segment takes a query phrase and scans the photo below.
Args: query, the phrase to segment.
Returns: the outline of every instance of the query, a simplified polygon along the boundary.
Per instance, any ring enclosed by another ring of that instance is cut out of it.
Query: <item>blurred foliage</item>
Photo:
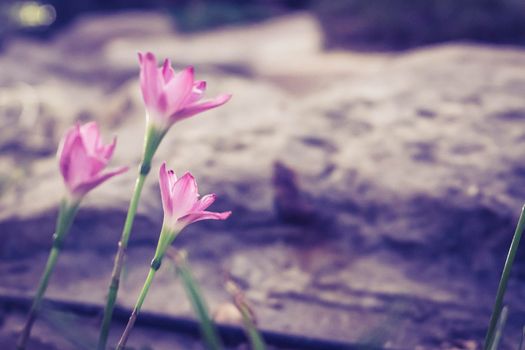
[[[178,29],[182,31],[193,31],[214,28],[222,25],[243,24],[263,20],[275,16],[284,14],[294,10],[303,9],[308,7],[309,1],[301,0],[195,0],[175,1],[170,7],[172,13],[175,17]]]
[[[453,40],[468,40],[499,43],[525,44],[525,1],[521,0],[373,0],[339,0],[313,2],[313,8],[319,17],[326,35],[326,46],[330,48],[369,48],[400,49],[421,45]]]
[[[9,13],[8,7],[19,6],[33,2],[44,5],[51,5],[57,15],[53,25],[48,28],[49,33],[64,26],[80,15],[86,13],[103,13],[125,10],[159,10],[168,13],[174,17],[177,28],[182,31],[194,31],[210,29],[223,25],[234,24],[242,24],[265,19],[270,17],[287,13],[293,10],[306,8],[311,1],[308,0],[173,0],[45,0],[0,0],[0,20]],[[8,20],[0,21],[0,30],[3,22],[8,24]],[[42,30],[37,32],[42,35]]]
[[[96,344],[96,339],[88,337],[85,333],[85,329],[81,324],[86,321],[79,316],[72,313],[55,310],[46,306],[39,316],[59,334],[77,349],[82,350],[87,350],[94,349]]]
[[[178,30],[186,32],[210,29],[225,25],[242,24],[258,21],[298,10],[310,10],[319,18],[326,37],[326,48],[400,49],[452,40],[468,40],[498,43],[525,44],[525,0],[325,0],[114,0],[39,0],[39,3],[51,5],[56,11],[56,20],[46,31],[34,28],[29,30],[43,36],[62,27],[78,16],[85,13],[118,11],[126,9],[141,10],[159,10],[171,14]],[[8,32],[5,25],[10,23],[6,18],[6,4],[27,3],[27,0],[0,0],[0,36]]]
[[[177,251],[172,247],[168,248],[167,256],[172,260],[173,264],[169,264],[175,267],[177,275],[180,277],[185,291],[193,310],[199,321],[200,332],[208,350],[219,350],[224,348],[224,346],[209,313],[209,309],[198,284],[193,276],[187,261],[187,253],[184,251]]]
[[[218,27],[225,24],[242,24],[261,20],[275,15],[276,9],[269,7],[253,5],[254,6],[238,6],[233,3],[229,3],[222,1],[207,3],[203,1],[195,1],[188,4],[188,6],[182,9],[173,7],[172,12],[175,17],[178,29],[182,31],[188,32]]]

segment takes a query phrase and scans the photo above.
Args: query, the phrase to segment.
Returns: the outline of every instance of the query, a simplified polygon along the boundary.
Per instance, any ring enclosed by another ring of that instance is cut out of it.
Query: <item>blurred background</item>
[[[461,2],[445,0],[416,0],[409,3],[401,0],[380,0],[371,2],[362,0],[317,1],[303,0],[234,1],[230,0],[165,0],[99,1],[83,0],[71,2],[58,0],[45,2],[4,0],[1,8],[2,22],[2,35],[5,39],[10,33],[23,33],[46,37],[66,26],[78,17],[88,13],[95,14],[116,12],[124,10],[161,11],[173,19],[173,26],[183,32],[205,31],[227,25],[243,25],[298,11],[308,11],[318,19],[325,35],[324,44],[326,48],[399,49],[453,40],[472,40],[482,42],[523,44],[525,30],[524,25],[524,3],[518,0],[466,0]]]
[[[344,0],[324,1],[278,0],[24,1],[0,0],[0,285],[0,344],[9,349],[23,322],[23,313],[9,302],[13,296],[30,297],[44,266],[62,189],[54,152],[62,135],[74,122],[99,121],[106,140],[119,136],[114,165],[138,165],[144,128],[144,109],[138,85],[137,51],[153,51],[159,60],[169,57],[177,69],[194,64],[198,78],[208,81],[209,97],[228,91],[235,97],[225,106],[175,125],[161,145],[145,189],[131,239],[126,273],[119,301],[123,307],[131,307],[144,280],[162,220],[156,170],[164,159],[179,174],[189,169],[198,179],[201,193],[216,192],[219,199],[214,209],[234,211],[229,221],[192,224],[174,243],[189,252],[189,260],[213,311],[231,300],[224,290],[224,275],[229,274],[242,288],[252,304],[261,328],[294,336],[397,349],[480,349],[504,260],[525,195],[525,3],[521,0]],[[84,200],[49,288],[49,296],[62,301],[102,304],[136,172],[132,171],[94,191]],[[81,326],[86,344],[96,337],[100,317],[51,314],[36,325],[32,345],[36,349],[78,349],[78,335],[70,330]],[[170,316],[194,317],[172,268],[162,268],[144,306],[148,311]],[[516,349],[525,319],[525,250],[521,247],[508,294],[509,318],[501,349]],[[152,327],[139,327],[129,344],[157,349],[199,349],[198,339]],[[124,325],[116,322],[113,343]]]

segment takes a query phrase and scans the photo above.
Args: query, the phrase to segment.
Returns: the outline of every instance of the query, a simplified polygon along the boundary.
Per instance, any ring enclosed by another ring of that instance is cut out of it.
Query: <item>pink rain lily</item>
[[[178,121],[213,108],[223,105],[231,98],[231,94],[222,94],[210,100],[201,100],[204,94],[206,87],[206,81],[194,80],[194,69],[190,66],[180,72],[176,73],[172,67],[170,62],[167,58],[161,68],[157,66],[157,62],[153,53],[149,52],[144,54],[139,53],[140,71],[140,84],[143,97],[146,107],[148,113],[148,117],[154,125],[163,129],[169,128],[172,124]]]
[[[81,126],[78,124],[68,130],[61,142],[57,153],[60,170],[69,193],[75,198],[80,198],[92,189],[110,178],[126,171],[128,167],[122,167],[103,173],[104,169],[111,158],[116,145],[116,137],[109,145],[104,145],[100,137],[100,133],[98,125],[94,121]]]
[[[164,213],[164,222],[172,231],[178,231],[192,223],[203,220],[225,220],[231,215],[230,211],[220,213],[207,211],[206,210],[216,199],[215,194],[209,194],[199,198],[197,183],[192,175],[188,172],[178,179],[173,171],[165,169],[167,164],[163,163],[160,169],[159,177],[159,181]]]

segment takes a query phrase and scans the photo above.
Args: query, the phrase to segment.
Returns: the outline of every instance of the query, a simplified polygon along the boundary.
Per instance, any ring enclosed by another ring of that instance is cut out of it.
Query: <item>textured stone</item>
[[[139,19],[123,14],[114,17],[93,17],[82,20],[46,44],[19,39],[8,44],[0,62],[5,69],[0,74],[0,107],[3,114],[0,143],[0,214],[2,289],[8,293],[30,292],[43,266],[62,189],[53,154],[61,134],[72,122],[96,119],[104,126],[106,137],[117,133],[119,140],[114,164],[130,164],[133,170],[90,193],[78,214],[49,292],[52,297],[102,303],[112,263],[112,255],[122,227],[140,155],[144,127],[143,108],[137,82],[136,49],[154,49],[159,56],[169,55],[179,64],[195,63],[198,76],[209,81],[210,93],[233,92],[234,98],[224,107],[175,125],[160,147],[141,202],[130,245],[126,279],[118,301],[131,307],[143,282],[162,220],[156,171],[163,159],[179,173],[189,170],[197,176],[202,193],[217,192],[219,199],[214,209],[235,212],[227,222],[198,223],[188,228],[174,243],[188,250],[193,270],[213,308],[230,301],[223,288],[223,276],[226,271],[244,288],[264,329],[350,342],[359,341],[395,348],[428,348],[471,347],[482,340],[502,263],[524,195],[523,120],[525,113],[525,52],[517,49],[459,44],[442,45],[399,54],[323,53],[316,23],[305,14],[253,26],[185,36],[172,31],[163,16],[151,14]],[[189,305],[168,267],[162,269],[144,307],[151,311],[190,316]],[[506,347],[511,345],[525,319],[525,306],[519,297],[524,284],[516,277],[510,289],[511,316]]]

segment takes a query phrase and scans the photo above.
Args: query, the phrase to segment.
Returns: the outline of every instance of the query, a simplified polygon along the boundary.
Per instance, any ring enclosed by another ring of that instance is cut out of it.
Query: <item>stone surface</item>
[[[461,2],[446,0],[424,0],[416,2],[408,2],[401,0],[379,0],[371,2],[364,0],[340,0],[336,2],[311,2],[312,8],[319,18],[325,33],[327,47],[339,47],[366,50],[404,49],[455,40],[524,45],[525,29],[523,25],[525,17],[525,4],[509,0],[503,0],[495,2],[465,1]]]
[[[202,284],[212,309],[230,299],[223,289],[223,276],[226,271],[244,288],[264,329],[350,342],[363,342],[391,348],[473,348],[482,340],[506,250],[524,197],[523,126],[525,111],[525,52],[514,48],[449,44],[397,54],[359,54],[348,52],[322,52],[318,24],[305,14],[243,28],[232,28],[204,34],[183,35],[173,32],[164,16],[130,14],[85,18],[47,43],[14,38],[0,57],[0,107],[2,128],[0,142],[0,214],[2,291],[6,293],[30,293],[37,280],[45,260],[62,188],[53,154],[62,132],[75,121],[99,120],[107,137],[117,133],[119,140],[114,164],[138,165],[144,126],[143,109],[138,87],[136,51],[148,49],[172,58],[178,65],[195,64],[198,76],[209,81],[210,96],[227,90],[235,96],[226,106],[174,126],[162,144],[144,191],[130,245],[126,277],[119,301],[131,307],[142,284],[162,219],[156,169],[164,159],[179,173],[190,169],[197,177],[202,193],[217,192],[216,210],[234,210],[230,221],[193,224],[177,240],[176,245],[188,250],[195,275]],[[49,296],[70,300],[102,303],[116,245],[135,178],[134,170],[92,192],[83,203],[50,287]],[[170,268],[162,269],[145,305],[147,310],[178,315],[191,315],[189,306]],[[521,265],[509,293],[510,319],[504,345],[511,348],[525,319]]]

